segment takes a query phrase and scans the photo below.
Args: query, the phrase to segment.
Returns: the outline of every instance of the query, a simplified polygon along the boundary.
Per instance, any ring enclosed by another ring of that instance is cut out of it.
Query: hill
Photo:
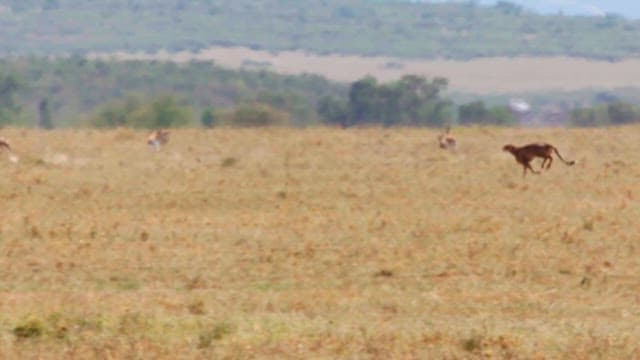
[[[0,54],[34,54],[104,52],[120,50],[154,52],[164,48],[170,51],[190,50],[197,51],[213,45],[231,46],[236,45],[272,51],[303,50],[318,53],[373,55],[391,55],[403,57],[468,59],[480,57],[534,55],[554,56],[561,55],[612,60],[640,55],[640,21],[630,21],[614,15],[602,17],[574,17],[529,13],[519,6],[508,2],[500,2],[494,6],[480,6],[473,3],[416,3],[394,0],[373,1],[357,0],[294,1],[284,0],[228,0],[212,1],[160,0],[152,2],[124,0],[95,1],[83,0],[3,0],[0,5]]]
[[[568,15],[597,16],[602,16],[608,14],[617,14],[627,18],[640,19],[640,3],[627,0],[575,0],[569,1],[547,0],[511,0],[511,2],[518,4],[526,8],[540,13],[553,14],[563,13]],[[503,0],[476,0],[482,4],[488,4],[493,5]],[[425,0],[428,1],[448,1],[446,0]]]

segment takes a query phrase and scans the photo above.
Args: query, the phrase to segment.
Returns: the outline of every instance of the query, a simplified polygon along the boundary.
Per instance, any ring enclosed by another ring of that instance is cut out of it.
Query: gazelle
[[[450,127],[447,127],[444,134],[440,134],[438,137],[438,140],[440,148],[446,150],[455,151],[457,143],[455,138],[450,132]]]
[[[157,151],[159,151],[162,145],[165,145],[169,140],[169,132],[161,129],[154,131],[150,133],[147,139],[147,144],[151,146]]]
[[[19,157],[13,153],[12,147],[10,145],[8,141],[2,138],[0,138],[0,152],[4,151],[5,149],[9,154],[9,160],[14,163],[18,163],[19,161]]]

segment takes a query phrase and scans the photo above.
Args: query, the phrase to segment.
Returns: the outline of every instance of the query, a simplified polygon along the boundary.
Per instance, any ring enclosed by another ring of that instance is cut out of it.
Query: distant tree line
[[[587,127],[617,125],[621,125],[640,122],[640,107],[623,101],[617,100],[611,103],[598,105],[591,107],[583,107],[574,109],[571,113],[570,124],[574,126]]]
[[[329,95],[344,96],[348,91],[348,85],[330,81],[317,75],[281,75],[267,71],[231,70],[220,67],[211,62],[192,62],[184,64],[150,61],[136,61],[118,62],[91,60],[77,56],[52,60],[33,57],[8,60],[0,60],[0,124],[39,125],[45,128],[83,125],[114,126],[126,123],[132,126],[165,126],[166,120],[152,121],[148,117],[157,112],[165,113],[162,106],[168,109],[179,109],[180,116],[187,119],[174,125],[196,125],[204,115],[204,123],[215,125],[229,120],[224,110],[239,105],[245,108],[251,104],[260,104],[287,114],[286,122],[292,125],[304,125],[321,123],[321,119],[316,111],[317,102],[322,97]]]
[[[0,125],[38,126],[43,128],[87,126],[104,128],[122,126],[149,128],[184,126],[302,126],[325,124],[347,127],[367,125],[386,126],[423,126],[468,125],[475,124],[509,126],[518,124],[518,118],[505,105],[489,105],[480,99],[457,104],[444,94],[449,80],[439,77],[429,79],[421,76],[407,75],[395,81],[381,83],[372,77],[366,77],[348,85],[337,83],[312,75],[286,76],[264,71],[227,70],[215,66],[211,63],[192,63],[181,65],[156,62],[118,62],[90,61],[76,56],[68,59],[48,60],[36,58],[0,61]],[[618,125],[640,120],[640,110],[635,106],[621,100],[613,94],[601,93],[595,97],[596,104],[571,111],[570,125],[581,126]]]
[[[458,123],[462,125],[469,125],[473,124],[486,125],[499,125],[508,126],[515,125],[519,122],[517,118],[508,106],[495,106],[489,107],[482,101],[473,101],[471,103],[460,105],[458,109]]]
[[[446,89],[448,82],[446,78],[437,77],[431,80],[421,76],[407,75],[397,81],[381,84],[377,83],[376,79],[368,77],[352,83],[347,98],[343,99],[330,96],[320,99],[318,106],[318,113],[328,124],[338,124],[345,127],[366,124],[373,124],[387,126],[397,125],[408,126],[424,126],[439,127],[456,123],[464,125],[477,124],[514,125],[518,121],[506,106],[486,107],[483,101],[475,101],[471,103],[457,106],[449,99],[441,97],[442,92]]]
[[[339,124],[343,126],[350,126],[363,124],[396,125],[419,125],[440,126],[451,120],[450,114],[451,102],[440,97],[440,93],[447,85],[447,80],[443,78],[436,78],[430,81],[424,77],[408,75],[397,81],[383,84],[378,83],[374,77],[367,77],[352,83],[347,99],[338,99],[327,97],[321,99],[318,108],[319,114],[329,123]]]

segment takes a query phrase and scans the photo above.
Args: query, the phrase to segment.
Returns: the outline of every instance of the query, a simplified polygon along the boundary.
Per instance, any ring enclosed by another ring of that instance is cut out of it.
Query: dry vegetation
[[[332,55],[318,55],[297,51],[287,51],[276,53],[239,47],[213,47],[198,53],[183,52],[177,53],[160,52],[153,54],[117,52],[113,53],[91,54],[91,58],[126,60],[131,59],[174,61],[180,63],[195,60],[215,60],[216,64],[232,68],[241,68],[247,61],[258,64],[266,64],[268,69],[287,74],[297,74],[308,73],[319,74],[333,80],[348,82],[355,81],[367,75],[372,75],[382,81],[395,80],[406,74],[415,74],[430,77],[441,76],[450,80],[450,88],[457,91],[489,94],[494,93],[526,92],[552,90],[574,91],[589,88],[607,88],[636,87],[640,81],[640,59],[629,59],[616,62],[597,61],[578,58],[556,57],[486,58],[466,61],[452,60],[432,60]]]
[[[111,131],[52,131],[2,129],[22,160],[15,165],[4,154],[0,160],[0,358],[84,359],[89,358],[371,358],[387,359],[494,358],[640,358],[639,293],[640,177],[638,127],[580,130],[471,128],[454,130],[460,144],[456,154],[438,149],[435,131],[416,129],[339,129],[173,130],[171,142],[158,153],[145,146],[145,133],[122,129]],[[506,143],[522,144],[539,139],[551,142],[579,164],[571,168],[556,162],[548,172],[524,179],[512,156],[499,150]]]

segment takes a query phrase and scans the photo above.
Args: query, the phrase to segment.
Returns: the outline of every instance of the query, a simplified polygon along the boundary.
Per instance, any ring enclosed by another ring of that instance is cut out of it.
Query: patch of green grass
[[[137,290],[141,288],[141,284],[137,279],[127,276],[116,275],[118,276],[113,276],[109,278],[111,284],[115,286],[118,290],[130,291]]]
[[[201,349],[210,347],[214,341],[218,341],[229,335],[233,332],[233,326],[226,322],[221,322],[216,324],[209,330],[200,333],[198,340],[198,348],[202,348]]]
[[[231,167],[237,164],[238,162],[238,160],[236,158],[232,157],[227,157],[223,159],[221,163],[221,167],[225,168],[227,167]]]
[[[32,339],[39,338],[44,335],[45,331],[45,326],[43,322],[39,320],[35,319],[31,319],[14,327],[12,332],[17,339]]]

